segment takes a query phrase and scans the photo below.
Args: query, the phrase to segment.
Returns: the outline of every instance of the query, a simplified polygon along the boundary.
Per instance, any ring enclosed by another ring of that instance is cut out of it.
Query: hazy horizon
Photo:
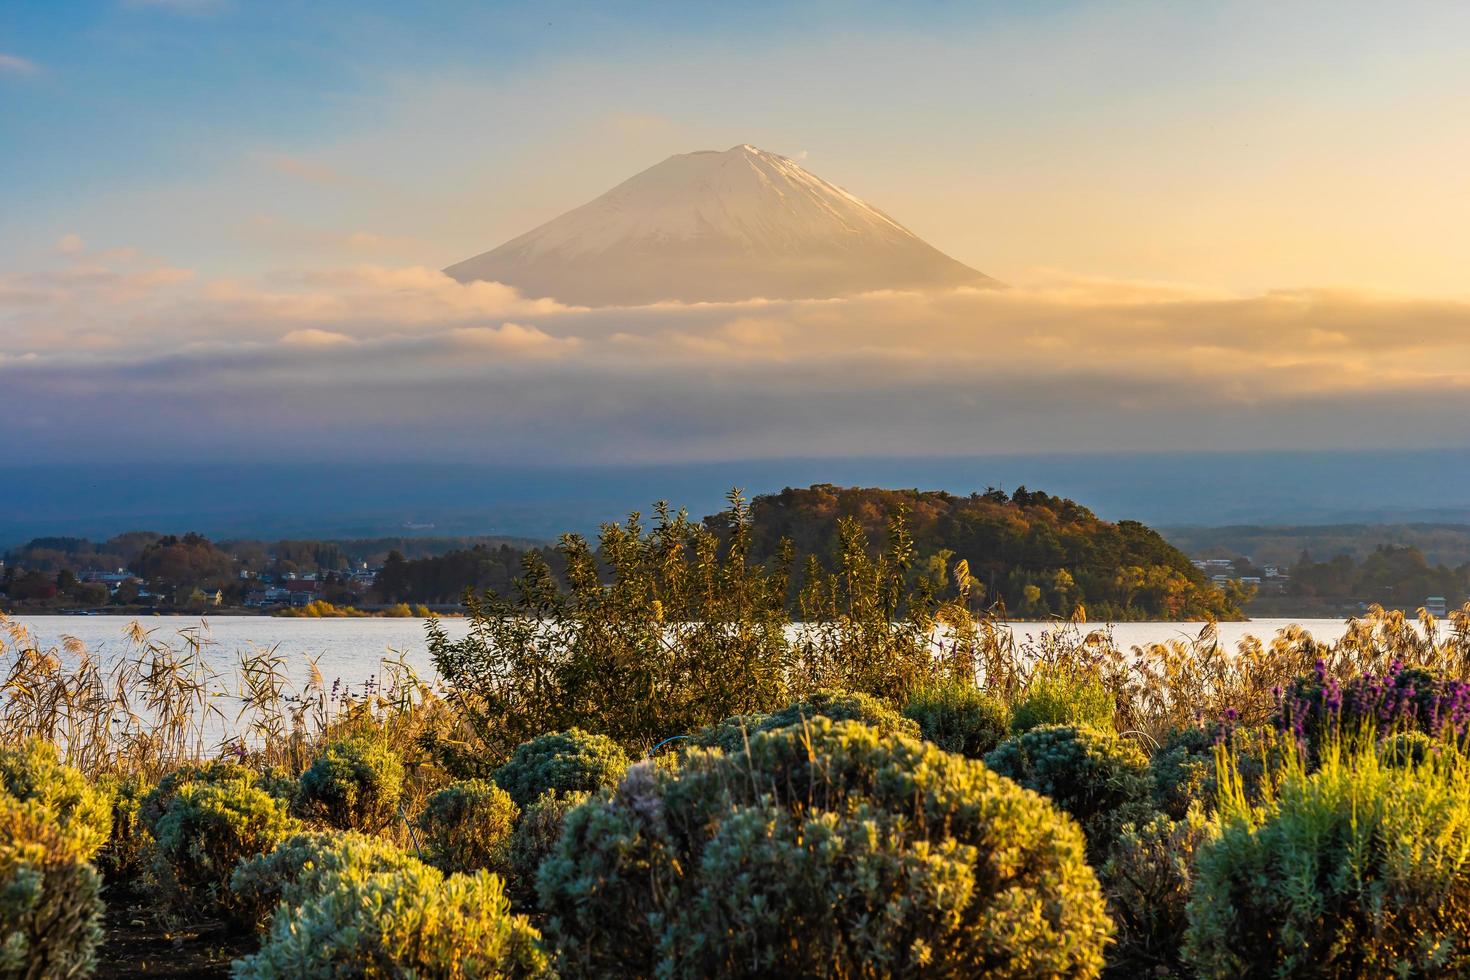
[[[647,515],[659,499],[701,517],[722,510],[725,493],[737,486],[751,496],[819,483],[946,491],[964,496],[994,486],[1011,492],[1021,485],[1078,500],[1106,520],[1134,519],[1154,526],[1315,525],[1412,522],[1470,524],[1470,501],[1460,488],[1470,485],[1470,450],[1328,452],[1036,454],[957,457],[821,458],[585,466],[542,466],[338,459],[261,461],[0,466],[0,484],[8,487],[8,508],[0,518],[0,549],[46,534],[103,538],[126,530],[197,531],[216,537],[365,538],[387,536],[500,535],[550,540],[567,530],[587,534],[636,510]]]

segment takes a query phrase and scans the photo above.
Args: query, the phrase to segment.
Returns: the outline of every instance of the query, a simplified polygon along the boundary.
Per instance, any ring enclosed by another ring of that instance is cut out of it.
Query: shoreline
[[[422,615],[389,615],[371,611],[316,616],[301,615],[242,607],[205,610],[162,610],[143,608],[120,610],[78,610],[64,609],[0,610],[0,617],[16,620],[38,617],[66,617],[86,619],[162,619],[167,618],[201,620],[216,618],[245,618],[267,620],[424,620]],[[1292,620],[1346,620],[1363,615],[1365,611],[1339,613],[1322,610],[1304,610],[1298,613],[1272,612],[1255,617],[1216,620],[1220,623],[1243,624],[1265,621]],[[1196,619],[1132,619],[1128,620],[1083,620],[1075,626],[1103,626],[1161,624],[1196,624],[1204,621]],[[1060,619],[1035,619],[1010,617],[994,621],[1012,625],[1067,625],[1072,621]],[[463,606],[428,606],[428,611],[438,618],[466,618]],[[1417,611],[1403,610],[1405,616],[1414,617]]]
[[[163,618],[181,618],[204,619],[220,617],[275,619],[423,619],[418,615],[388,615],[382,612],[366,611],[358,613],[315,616],[286,614],[279,611],[242,607],[217,607],[206,610],[161,610],[148,607],[127,607],[119,609],[0,609],[0,616],[13,619],[41,616],[56,617],[140,619]],[[439,618],[464,616],[462,605],[453,607],[429,605],[427,609]]]

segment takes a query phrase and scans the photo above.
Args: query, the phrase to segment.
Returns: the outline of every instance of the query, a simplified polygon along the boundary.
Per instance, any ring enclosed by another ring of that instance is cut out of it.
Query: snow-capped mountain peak
[[[491,251],[448,268],[445,272],[462,281],[489,279],[513,285],[527,293],[585,305],[633,305],[663,300],[724,301],[754,298],[808,298],[833,296],[875,289],[995,284],[990,279],[937,251],[880,210],[812,174],[788,158],[743,143],[725,151],[701,151],[674,156],[638,174],[599,197]]]

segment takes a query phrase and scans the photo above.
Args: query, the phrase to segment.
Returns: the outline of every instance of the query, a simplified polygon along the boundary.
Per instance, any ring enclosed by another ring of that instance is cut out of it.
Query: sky
[[[208,0],[12,0],[0,4],[0,385],[10,392],[0,425],[0,452],[27,459],[266,454],[534,460],[688,460],[868,454],[1463,446],[1470,442],[1470,112],[1470,6],[1460,3],[522,4]],[[578,310],[489,283],[459,285],[437,271],[574,207],[671,154],[744,143],[787,155],[894,216],[934,246],[1011,286],[1002,292],[887,293],[824,301]]]

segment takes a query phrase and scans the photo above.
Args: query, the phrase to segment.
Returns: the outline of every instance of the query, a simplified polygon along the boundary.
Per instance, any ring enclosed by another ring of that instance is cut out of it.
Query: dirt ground
[[[228,977],[230,961],[257,948],[256,938],[226,929],[221,923],[207,923],[170,933],[158,923],[145,903],[125,896],[109,896],[105,921],[106,936],[98,954],[97,976],[111,978],[187,978]]]

